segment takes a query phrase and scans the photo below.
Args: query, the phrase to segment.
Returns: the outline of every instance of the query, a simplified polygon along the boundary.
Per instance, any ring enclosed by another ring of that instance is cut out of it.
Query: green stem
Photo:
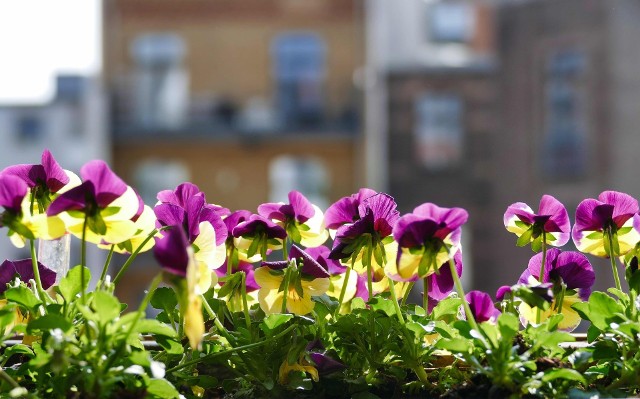
[[[106,277],[111,260],[114,252],[115,246],[115,244],[111,244],[110,250],[108,254],[98,283],[98,287],[101,287]]]
[[[387,277],[388,279],[389,284],[390,288],[390,293],[395,310],[397,316],[400,323],[404,325],[405,323],[396,295],[395,290],[394,282],[391,278]]]
[[[30,247],[32,262],[32,267],[35,281],[36,285],[36,289],[41,298],[44,303],[48,302],[49,295],[45,292],[43,288],[39,271],[36,253],[35,244],[35,240],[31,239],[30,242]]]
[[[371,262],[371,251],[370,246],[364,249],[363,263],[364,261],[367,271],[367,286],[369,294],[369,302],[373,297],[373,268]]]
[[[80,272],[81,282],[81,301],[83,305],[86,305],[86,300],[85,295],[86,287],[85,282],[86,278],[85,274],[86,260],[86,232],[88,220],[88,216],[86,214],[85,216],[82,229],[81,250],[81,262],[80,266],[81,268]]]
[[[246,326],[248,331],[251,331],[251,321],[250,317],[248,304],[247,300],[246,283],[246,273],[244,272],[240,272],[241,274],[242,279],[241,284],[241,293],[242,297],[243,309],[245,320]]]
[[[425,276],[423,279],[423,307],[427,315],[429,315],[428,306],[428,277]]]
[[[434,385],[428,380],[428,376],[423,366],[421,364],[413,368],[413,370],[416,374],[418,378],[423,384],[423,385],[427,387],[431,387]]]
[[[283,299],[282,303],[281,312],[282,314],[287,313],[287,302],[289,290],[290,278],[290,269],[291,265],[286,267],[284,274]]]
[[[547,248],[546,243],[546,233],[544,230],[542,233],[542,261],[540,270],[539,281],[542,284],[544,281],[544,275],[546,263]],[[536,324],[540,324],[541,320],[541,309],[537,307],[536,316]]]
[[[133,261],[137,256],[142,249],[148,242],[150,240],[158,233],[159,229],[153,229],[145,239],[134,251],[123,265],[112,282],[116,285]]]
[[[206,312],[208,313],[210,317],[213,321],[215,326],[218,331],[230,344],[236,341],[230,335],[226,328],[222,324],[219,319],[217,315],[211,307],[204,296],[205,295],[201,295],[202,302]]]
[[[609,242],[609,254],[608,254],[611,262],[612,272],[616,286],[616,288],[620,291],[622,291],[621,284],[616,264],[615,259],[613,241],[613,235],[610,229],[607,233],[608,238]]]
[[[19,388],[20,388],[20,385],[9,375],[3,370],[5,369],[0,368],[0,379],[6,382],[10,385],[12,389]]]
[[[448,263],[449,263],[451,273],[454,281],[454,285],[456,289],[457,295],[461,298],[463,302],[463,306],[467,320],[473,329],[479,332],[481,332],[472,313],[468,303],[466,299],[464,291],[457,272],[453,258],[450,258]]]
[[[402,302],[402,306],[405,306],[409,296],[415,284],[415,281],[411,281],[413,282],[410,282],[403,296]]]
[[[353,262],[351,266],[346,268],[345,277],[342,285],[339,297],[338,306],[334,315],[334,317],[338,314],[340,313],[346,292],[346,291],[350,277],[351,272],[351,268],[352,266],[353,268]]]
[[[286,329],[279,333],[263,341],[233,348],[224,351],[216,352],[201,356],[196,359],[183,363],[172,368],[167,369],[165,373],[169,373],[177,371],[192,365],[197,364],[216,357],[221,356],[227,355],[235,352],[242,351],[256,347],[265,345],[286,335],[291,331],[297,327],[297,325],[293,324]]]

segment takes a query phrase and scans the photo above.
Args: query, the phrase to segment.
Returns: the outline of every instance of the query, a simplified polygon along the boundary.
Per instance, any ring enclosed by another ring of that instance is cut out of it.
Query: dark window
[[[325,77],[326,61],[326,47],[322,39],[314,33],[286,33],[278,36],[274,41],[272,48],[272,59],[276,85],[276,101],[281,122],[287,127],[301,127],[305,128],[318,126],[323,121],[324,104],[323,85]]]
[[[415,104],[415,124],[414,129],[416,144],[416,154],[419,161],[426,167],[432,169],[442,169],[457,166],[462,158],[463,132],[463,109],[461,97],[454,94],[444,94],[426,93],[419,97]]]
[[[23,115],[18,118],[16,122],[16,129],[19,140],[26,142],[29,142],[39,140],[42,136],[43,133],[42,128],[43,130],[42,122],[40,118],[34,115]]]
[[[585,176],[587,167],[585,135],[586,128],[585,117],[585,95],[584,84],[585,56],[581,51],[569,50],[555,53],[549,57],[546,68],[545,107],[545,133],[542,151],[542,170],[546,178],[572,178]]]

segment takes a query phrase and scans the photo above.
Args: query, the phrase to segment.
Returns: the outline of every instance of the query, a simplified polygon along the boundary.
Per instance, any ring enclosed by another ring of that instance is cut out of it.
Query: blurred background
[[[364,186],[391,193],[404,213],[424,202],[467,208],[471,216],[464,228],[465,286],[494,293],[497,286],[515,283],[533,252],[515,247],[516,238],[505,230],[501,219],[508,204],[524,200],[535,210],[542,194],[552,194],[566,205],[572,218],[579,201],[611,188],[640,197],[638,166],[640,145],[640,3],[636,0],[180,0],[0,0],[0,168],[14,163],[37,162],[43,149],[48,147],[63,166],[76,172],[86,160],[103,158],[152,205],[157,191],[191,180],[205,192],[209,201],[231,208],[255,210],[260,202],[284,200],[290,190],[297,189],[322,208]],[[144,258],[130,269],[124,290],[134,296],[142,295],[142,283],[158,270],[152,258]],[[592,258],[600,287],[612,286],[607,260]],[[3,258],[27,256],[3,239],[0,249]],[[98,269],[105,254],[95,251],[91,256]]]

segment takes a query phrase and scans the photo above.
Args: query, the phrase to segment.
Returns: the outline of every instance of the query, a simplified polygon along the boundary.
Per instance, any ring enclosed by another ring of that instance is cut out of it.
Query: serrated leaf
[[[292,314],[272,314],[267,316],[261,324],[261,329],[263,326],[267,329],[262,328],[266,332],[271,331],[284,324],[290,320],[294,317]]]
[[[369,303],[372,309],[376,311],[381,311],[390,317],[394,316],[396,312],[395,311],[395,307],[392,301],[384,298],[378,297],[374,297]]]
[[[587,384],[586,379],[577,371],[572,369],[566,368],[562,368],[560,369],[553,369],[546,372],[542,378],[542,382],[549,382],[557,379],[561,379],[578,382],[586,386]]]
[[[157,309],[163,310],[168,309],[168,310],[176,308],[178,303],[176,295],[173,289],[169,287],[160,287],[155,290],[152,296],[150,302],[151,306]]]
[[[438,303],[434,308],[432,312],[432,318],[435,320],[439,320],[446,316],[451,315],[456,315],[459,313],[459,309],[462,304],[462,299],[458,298],[454,298],[450,297],[443,300]]]
[[[176,338],[177,335],[174,329],[167,325],[156,320],[152,319],[141,319],[136,323],[135,330],[139,333],[143,333],[152,334],[158,336],[163,336],[172,338]]]
[[[515,337],[519,330],[519,322],[518,318],[514,315],[510,313],[504,313],[498,318],[498,322],[497,322],[501,337],[502,340],[506,340],[511,341]]]
[[[104,291],[97,291],[93,293],[91,306],[95,311],[99,318],[104,323],[108,323],[114,320],[120,316],[121,309],[121,305],[117,298],[110,294]]]
[[[71,322],[62,316],[57,314],[48,314],[31,321],[27,324],[27,332],[30,334],[36,331],[50,331],[54,329],[58,328],[65,332],[67,332],[72,329],[73,326]]]
[[[71,269],[70,269],[66,276],[61,280],[58,286],[58,290],[67,302],[71,302],[81,291],[83,289],[81,281],[81,267],[79,265]],[[90,270],[85,266],[85,276],[84,289],[87,290],[91,277]]]
[[[435,347],[439,349],[443,349],[455,353],[469,353],[472,347],[472,346],[467,340],[461,339],[441,339],[436,342]]]
[[[164,379],[151,379],[147,387],[147,393],[150,397],[155,398],[170,399],[174,399],[179,398],[179,393],[173,385]]]
[[[7,301],[16,303],[28,309],[29,311],[34,312],[38,306],[42,303],[35,295],[32,291],[24,286],[20,285],[20,286],[10,288],[5,291],[5,297]]]

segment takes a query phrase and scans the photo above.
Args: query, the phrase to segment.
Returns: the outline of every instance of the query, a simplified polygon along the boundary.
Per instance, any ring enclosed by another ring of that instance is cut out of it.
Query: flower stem
[[[463,306],[467,320],[471,325],[471,327],[477,331],[481,332],[476,322],[472,312],[466,299],[465,294],[456,269],[454,261],[451,257],[448,263],[449,263],[451,274],[454,280],[454,285],[459,296],[463,302]]]
[[[10,385],[12,389],[19,388],[20,388],[20,385],[9,375],[3,370],[5,369],[0,368],[0,379],[6,382]]]
[[[80,272],[81,286],[81,301],[83,305],[86,305],[85,291],[86,291],[85,281],[86,279],[85,273],[86,261],[86,232],[88,220],[88,216],[86,214],[85,216],[82,229],[81,250],[81,262],[80,266],[81,268]]]
[[[218,352],[211,353],[201,356],[196,359],[180,364],[172,368],[167,369],[166,373],[174,372],[195,364],[220,356],[227,355],[236,352],[244,351],[252,348],[262,346],[287,335],[291,331],[297,327],[297,325],[293,324],[286,329],[279,333],[263,341],[241,346]]]
[[[363,258],[363,262],[365,263],[367,271],[367,285],[369,296],[370,301],[373,297],[373,268],[371,262],[371,253],[369,248],[366,248],[365,251]]]
[[[113,281],[114,284],[118,284],[117,283],[128,268],[135,259],[144,246],[158,233],[159,229],[153,229],[145,239],[134,251],[123,265],[117,274]]]
[[[281,309],[281,313],[287,313],[287,300],[289,291],[290,277],[291,273],[290,272],[290,267],[289,265],[285,271],[284,277],[283,296],[282,305]]]
[[[540,271],[539,279],[538,279],[541,284],[544,282],[544,275],[546,263],[547,248],[546,243],[546,233],[544,230],[542,233],[542,261]],[[541,320],[541,309],[537,307],[536,316],[536,324],[540,324]]]
[[[396,295],[395,289],[394,282],[390,277],[387,277],[388,279],[389,284],[390,288],[390,293],[395,310],[397,316],[400,323],[404,325],[405,323]]]
[[[415,284],[415,281],[411,281],[408,286],[403,296],[402,301],[402,306],[406,305],[406,303],[411,292]]]
[[[205,295],[201,295],[202,302],[206,312],[208,313],[210,317],[213,321],[216,328],[220,334],[222,336],[227,339],[229,343],[235,342],[233,338],[229,334],[226,328],[223,326],[218,317],[209,304],[204,296]]]
[[[609,254],[608,254],[611,262],[612,272],[616,286],[616,288],[620,291],[622,290],[619,276],[615,259],[613,241],[613,235],[610,229],[607,233],[608,238],[609,242]]]
[[[346,270],[344,280],[341,289],[338,302],[338,306],[334,315],[335,316],[340,313],[340,312],[344,299],[351,272],[351,268],[353,264],[349,268],[348,266]]]
[[[249,331],[251,331],[251,321],[250,317],[248,304],[247,300],[246,281],[246,273],[244,272],[240,272],[241,274],[242,279],[241,284],[241,293],[242,297],[243,309],[245,320],[246,326]]]
[[[110,250],[107,256],[100,278],[98,282],[98,287],[101,287],[106,277],[111,260],[114,252],[115,246],[115,244],[111,244]]]
[[[423,279],[423,307],[427,315],[429,314],[428,305],[428,278],[426,275]]]
[[[48,302],[48,295],[43,288],[39,271],[36,253],[35,244],[35,240],[31,239],[30,242],[30,248],[32,261],[32,265],[35,283],[36,283],[36,289],[41,298],[44,303]]]
[[[432,387],[433,385],[428,379],[428,377],[426,372],[424,368],[420,363],[419,365],[413,368],[413,370],[416,374],[418,378],[423,384],[424,386],[428,387]]]

